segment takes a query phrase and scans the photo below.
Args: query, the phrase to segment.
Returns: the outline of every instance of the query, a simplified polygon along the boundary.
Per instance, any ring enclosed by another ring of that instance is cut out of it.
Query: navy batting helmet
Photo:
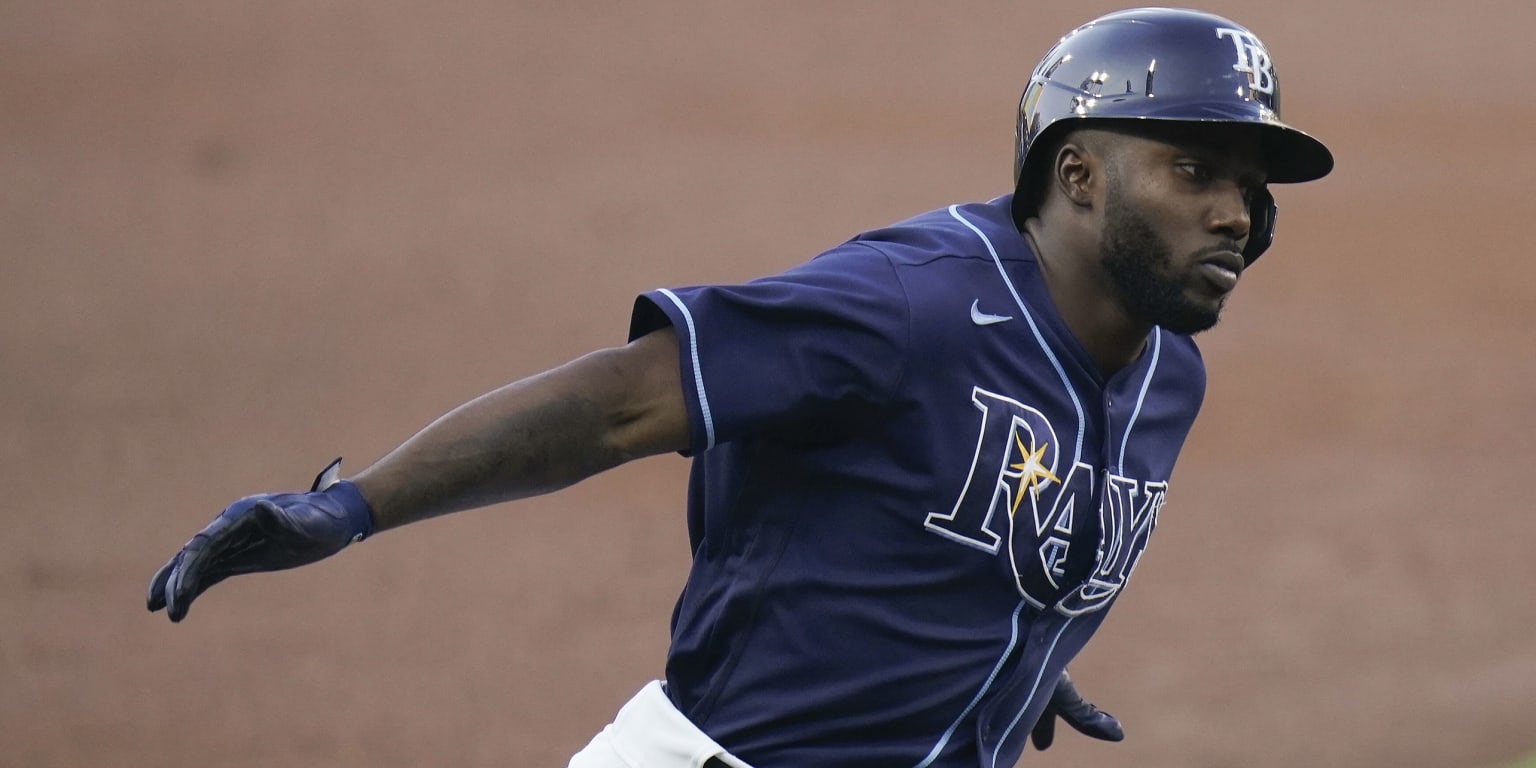
[[[1164,8],[1139,8],[1109,14],[1085,24],[1062,38],[1038,63],[1020,101],[1016,139],[1014,216],[1020,222],[1034,211],[1032,167],[1049,160],[1031,152],[1050,143],[1050,138],[1080,120],[1155,120],[1255,124],[1262,128],[1261,144],[1269,182],[1283,183],[1315,180],[1332,171],[1333,156],[1321,142],[1281,122],[1279,82],[1269,53],[1254,33],[1227,19],[1200,11]],[[1254,197],[1245,259],[1251,264],[1272,242],[1276,210],[1267,189]]]

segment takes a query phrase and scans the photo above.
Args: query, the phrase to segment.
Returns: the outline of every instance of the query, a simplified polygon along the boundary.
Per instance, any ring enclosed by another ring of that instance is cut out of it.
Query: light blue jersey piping
[[[943,734],[925,758],[913,768],[928,768],[938,757],[962,722],[977,705],[995,681],[1017,643],[1019,632],[1019,618],[1026,603],[1021,601],[1012,613],[1010,641],[982,686],[975,696]]]
[[[1024,713],[1028,710],[1039,691],[1045,669],[1050,665],[1050,659],[1061,637],[1076,617],[1071,617],[1066,620],[1053,638],[1043,657],[1037,670],[1037,674],[1028,697],[999,739],[991,757],[991,765],[995,768],[1000,750],[1007,740],[1012,731],[1018,724]],[[1054,693],[1055,681],[1053,681],[1052,693]]]
[[[1124,475],[1124,460],[1130,434],[1138,418],[1145,399],[1159,362],[1162,333],[1161,328],[1154,328],[1152,358],[1146,375],[1138,395],[1135,408],[1124,431],[1119,451],[1118,473]]]
[[[705,452],[715,446],[715,432],[700,365],[696,328],[691,313],[679,297],[670,290],[663,288],[658,291],[673,302],[681,313],[687,327],[689,351],[695,386],[698,396],[706,437]]]
[[[992,258],[1004,283],[1029,326],[1037,342],[1056,372],[1073,404],[1077,418],[1077,439],[1075,445],[1074,466],[1081,461],[1086,426],[1082,403],[1054,352],[1046,342],[1030,311],[1009,279],[994,245],[983,231],[959,213],[958,206],[953,205],[948,208],[949,214],[979,237]],[[1012,634],[1008,645],[998,662],[976,695],[946,731],[924,759],[913,768],[928,768],[937,758],[963,720],[967,717],[994,683],[999,672],[1017,644],[1019,616],[1026,603],[1021,602],[1012,615]],[[1044,663],[1038,672],[1028,699],[999,742],[999,749],[1037,694],[1045,666],[1066,628],[1071,622],[1070,618],[1058,632],[1047,651]],[[995,750],[992,759],[995,764],[998,755]]]

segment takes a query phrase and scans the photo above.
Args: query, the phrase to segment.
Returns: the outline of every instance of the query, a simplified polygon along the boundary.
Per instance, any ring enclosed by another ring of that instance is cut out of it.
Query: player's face
[[[1256,131],[1176,126],[1148,135],[1127,136],[1107,164],[1101,261],[1129,315],[1178,333],[1195,334],[1215,325],[1227,297],[1235,287],[1245,266],[1241,253],[1249,232],[1249,201],[1264,181]]]

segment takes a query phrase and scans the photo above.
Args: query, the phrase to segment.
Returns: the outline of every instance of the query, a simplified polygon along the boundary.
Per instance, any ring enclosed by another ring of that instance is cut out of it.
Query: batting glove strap
[[[353,543],[360,542],[374,533],[374,525],[371,507],[351,480],[340,480],[322,491],[336,500],[343,511],[348,529],[351,533],[349,540]]]

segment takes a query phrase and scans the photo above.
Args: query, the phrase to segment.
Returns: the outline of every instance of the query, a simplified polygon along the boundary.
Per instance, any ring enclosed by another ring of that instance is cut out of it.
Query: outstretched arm
[[[635,458],[686,448],[688,427],[679,370],[676,333],[665,327],[622,347],[594,352],[556,369],[501,387],[447,413],[352,479],[373,508],[375,530],[385,530],[426,518],[553,491]]]
[[[297,567],[320,560],[375,532],[431,517],[555,490],[634,458],[687,447],[688,426],[673,330],[663,328],[622,347],[597,351],[553,370],[504,386],[452,410],[351,480],[336,480],[336,462],[318,477],[309,492],[256,495],[237,500],[187,542],[151,579],[147,601],[149,611],[165,609],[172,621],[180,621],[199,594],[232,575]]]

